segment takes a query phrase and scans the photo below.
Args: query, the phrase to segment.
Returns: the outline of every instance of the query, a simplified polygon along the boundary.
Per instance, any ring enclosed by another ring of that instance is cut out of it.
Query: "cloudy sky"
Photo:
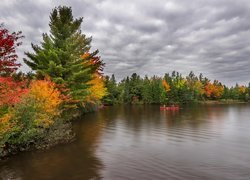
[[[187,75],[192,69],[197,75],[202,72],[203,74],[211,79],[218,79],[228,85],[232,85],[236,83],[247,84],[250,80],[250,0],[132,0],[41,0],[1,0],[0,13],[0,23],[4,23],[7,28],[11,31],[15,31],[22,30],[25,39],[23,39],[23,44],[18,50],[20,59],[24,58],[23,51],[31,51],[30,43],[40,44],[42,33],[49,31],[49,15],[52,9],[59,5],[64,5],[71,6],[75,17],[84,17],[82,28],[83,33],[93,37],[92,44],[92,49],[99,49],[100,55],[106,64],[105,73],[109,75],[114,73],[118,79],[135,72],[141,75],[162,75],[167,72],[175,70]],[[22,69],[28,71],[27,67],[23,65]]]

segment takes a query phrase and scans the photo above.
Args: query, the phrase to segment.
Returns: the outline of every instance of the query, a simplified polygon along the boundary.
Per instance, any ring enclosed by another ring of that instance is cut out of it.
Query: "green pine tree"
[[[72,13],[72,8],[64,6],[60,6],[54,9],[53,9],[50,15],[50,21],[49,25],[50,29],[50,34],[44,33],[43,36],[43,41],[40,46],[32,44],[32,47],[35,53],[26,52],[28,59],[24,59],[24,61],[31,69],[35,71],[38,79],[42,79],[47,76],[48,76],[55,82],[59,84],[65,84],[70,90],[70,94],[75,100],[79,100],[83,102],[88,93],[87,89],[90,87],[86,83],[91,80],[93,73],[104,64],[100,62],[95,65],[88,62],[99,52],[97,51],[84,58],[80,56],[90,51],[90,47],[91,39],[82,34],[80,29],[83,18],[74,19]]]
[[[107,105],[112,105],[118,103],[118,101],[120,93],[117,86],[116,80],[114,74],[112,74],[111,78],[108,76],[106,76],[105,81],[105,85],[107,89],[108,94],[104,97],[103,96],[102,102]]]
[[[149,78],[147,77],[149,76],[145,76],[143,81],[142,92],[142,99],[145,104],[149,104],[152,103],[152,93],[151,82]]]

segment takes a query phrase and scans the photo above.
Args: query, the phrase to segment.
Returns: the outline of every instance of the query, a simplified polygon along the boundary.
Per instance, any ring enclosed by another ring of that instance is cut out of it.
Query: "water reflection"
[[[105,130],[98,151],[98,157],[100,157],[105,165],[105,169],[102,172],[104,179],[207,179],[244,179],[249,179],[250,175],[247,169],[250,168],[249,153],[250,134],[248,130],[242,131],[237,126],[250,128],[250,122],[247,117],[250,115],[249,106],[245,105],[239,105],[235,106],[227,105],[206,105],[204,106],[183,107],[179,112],[159,111],[159,106],[137,106],[121,107],[115,111],[119,112],[119,116],[114,123]],[[244,121],[244,125],[239,125],[239,120]]]
[[[250,114],[250,105],[216,105],[190,106],[184,107],[179,111],[160,111],[158,106],[141,106],[115,106],[102,110],[97,113],[89,114],[74,124],[74,130],[77,134],[77,140],[71,144],[58,146],[45,152],[29,152],[18,155],[0,163],[0,178],[5,179],[105,179],[220,179],[250,179],[250,149],[250,122],[249,118]]]
[[[20,154],[0,163],[0,179],[58,179],[100,179],[101,177],[99,171],[102,167],[101,161],[97,158],[95,154],[96,144],[98,143],[98,139],[101,135],[101,131],[105,126],[104,119],[99,117],[98,114],[90,114],[84,121],[80,121],[75,123],[74,129],[77,134],[76,141],[70,144],[64,145],[60,145],[47,151],[43,152],[28,152]]]

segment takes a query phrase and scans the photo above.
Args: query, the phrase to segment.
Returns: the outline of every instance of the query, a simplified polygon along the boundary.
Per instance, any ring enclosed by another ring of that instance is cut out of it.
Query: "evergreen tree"
[[[142,92],[142,99],[144,103],[148,104],[152,103],[152,92],[151,83],[148,77],[146,75],[143,81]]]
[[[46,76],[50,76],[53,81],[59,84],[65,84],[70,90],[70,94],[73,98],[75,100],[82,102],[84,102],[85,98],[88,94],[87,90],[91,84],[86,84],[93,78],[92,74],[96,72],[98,68],[104,64],[100,61],[95,64],[91,63],[98,51],[92,53],[88,53],[90,49],[91,38],[87,38],[84,34],[82,34],[80,29],[82,21],[82,18],[74,19],[72,13],[71,7],[60,6],[52,10],[50,17],[50,21],[49,25],[50,29],[50,34],[43,34],[43,41],[40,46],[32,44],[32,47],[35,53],[25,52],[29,59],[24,59],[24,61],[31,69],[35,71],[38,79],[42,79]]]
[[[152,103],[157,104],[162,102],[165,100],[162,97],[163,93],[165,93],[165,90],[162,84],[162,80],[158,77],[157,76],[153,76],[151,80],[152,97]]]
[[[131,101],[130,86],[130,81],[129,77],[126,77],[122,82],[120,85],[124,88],[123,93],[122,92],[123,98],[122,97],[123,101],[123,102],[128,103],[132,102]]]
[[[114,104],[118,102],[118,100],[120,93],[117,86],[116,80],[114,74],[112,74],[111,78],[108,76],[105,77],[105,85],[107,89],[107,94],[103,99],[103,103],[109,105],[110,105]]]
[[[131,96],[131,99],[130,99],[132,103],[137,103],[141,100],[142,94],[141,92],[142,88],[142,81],[140,77],[140,76],[135,73],[134,72],[131,76],[129,86],[129,92]]]

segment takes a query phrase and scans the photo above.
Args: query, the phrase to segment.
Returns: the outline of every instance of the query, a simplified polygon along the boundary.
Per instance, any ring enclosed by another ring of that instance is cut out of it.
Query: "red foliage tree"
[[[0,77],[0,106],[8,105],[7,106],[13,105],[20,101],[21,96],[27,93],[28,92],[27,83],[26,81],[16,81],[11,77]]]
[[[9,31],[1,25],[0,26],[0,75],[10,74],[11,73],[15,71],[20,65],[20,64],[16,62],[17,59],[16,48],[18,46],[22,44],[18,40],[23,37],[22,35],[21,37],[21,31],[17,32],[9,33]]]

